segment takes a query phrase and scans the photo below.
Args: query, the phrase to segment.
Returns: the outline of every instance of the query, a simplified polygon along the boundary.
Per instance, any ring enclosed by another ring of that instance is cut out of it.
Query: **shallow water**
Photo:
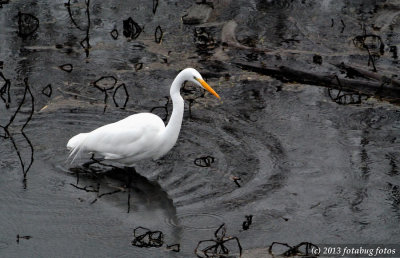
[[[219,39],[222,25],[233,18],[238,24],[236,31],[239,42],[252,47],[274,49],[280,56],[282,63],[315,71],[338,72],[330,63],[351,62],[370,69],[366,51],[355,47],[352,38],[363,33],[361,25],[365,23],[369,32],[379,34],[385,43],[385,53],[374,60],[378,71],[388,75],[398,73],[398,64],[389,48],[399,44],[398,3],[386,1],[215,1],[208,23],[199,25],[182,24],[181,18],[193,1],[160,1],[154,15],[152,1],[100,2],[70,1],[71,18],[65,1],[42,1],[12,1],[0,8],[0,61],[4,62],[0,72],[11,82],[9,92],[0,78],[0,125],[8,130],[0,130],[0,157],[0,219],[2,227],[0,235],[0,256],[5,257],[191,257],[199,241],[213,238],[214,231],[224,222],[227,227],[227,236],[237,236],[244,250],[262,249],[277,241],[294,245],[304,241],[315,243],[390,243],[399,238],[400,201],[399,192],[400,111],[398,106],[370,97],[355,105],[339,105],[330,98],[326,88],[282,82],[276,79],[239,69],[233,62],[267,63],[273,59],[270,54],[223,47]],[[179,70],[188,66],[196,67],[222,98],[221,102],[187,84],[182,92],[186,100],[182,130],[176,146],[159,161],[142,161],[133,169],[93,164],[90,175],[81,165],[91,157],[84,157],[72,165],[67,160],[66,142],[74,135],[120,119],[136,112],[152,111],[165,119],[172,112],[172,105],[168,100],[169,86]],[[164,245],[160,248],[141,248],[132,246],[133,229],[140,226],[164,232]],[[18,11],[36,16],[40,27],[30,35],[19,37]],[[136,39],[127,39],[123,33],[123,21],[130,17],[143,29]],[[205,49],[193,31],[200,26],[216,40]],[[154,32],[160,24],[164,36],[160,44],[155,42]],[[241,229],[246,215],[254,215],[249,230]],[[323,56],[323,66],[312,63],[314,53]],[[165,246],[180,243],[180,252],[173,252]],[[114,40],[110,33],[115,28],[119,37]],[[238,248],[233,244],[230,251],[237,254]],[[239,177],[237,186],[232,177]],[[10,96],[9,109],[5,99]]]

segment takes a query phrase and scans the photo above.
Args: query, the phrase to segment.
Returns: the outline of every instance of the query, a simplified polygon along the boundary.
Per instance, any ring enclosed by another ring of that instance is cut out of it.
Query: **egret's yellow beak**
[[[198,80],[200,84],[208,91],[219,99],[220,99],[220,96],[207,84],[204,80],[197,78],[196,77],[197,82]]]

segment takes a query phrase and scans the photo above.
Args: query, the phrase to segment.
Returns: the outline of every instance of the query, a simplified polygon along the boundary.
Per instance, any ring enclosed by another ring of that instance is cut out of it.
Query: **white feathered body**
[[[163,143],[164,137],[161,136],[165,130],[164,122],[157,116],[151,113],[140,113],[128,117],[120,121],[102,126],[88,133],[81,133],[71,138],[67,144],[67,148],[72,151],[70,155],[75,157],[82,153],[93,153],[102,156],[106,159],[116,161],[128,165],[133,165],[136,161],[149,158],[157,159],[169,151],[175,143],[176,139],[172,144],[170,141]]]
[[[220,98],[218,94],[203,80],[200,74],[194,68],[186,68],[177,75],[172,84],[170,90],[170,94],[173,105],[173,110],[167,126],[165,126],[163,121],[157,116],[151,113],[143,113],[132,115],[124,119],[114,123],[103,126],[88,133],[82,133],[75,136],[68,141],[67,148],[71,150],[70,157],[76,158],[81,153],[92,153],[100,155],[106,159],[116,161],[132,167],[136,161],[149,158],[156,159],[166,154],[176,143],[181,127],[184,110],[184,101],[180,94],[181,87],[185,81],[191,81],[201,87],[203,87],[218,98]]]

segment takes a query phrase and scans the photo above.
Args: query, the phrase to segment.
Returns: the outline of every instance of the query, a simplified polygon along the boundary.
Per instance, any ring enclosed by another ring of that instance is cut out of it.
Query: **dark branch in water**
[[[273,77],[282,81],[283,82],[294,82],[328,87],[343,90],[347,90],[357,92],[360,94],[364,94],[368,96],[374,96],[377,91],[381,89],[380,96],[392,102],[400,102],[400,87],[398,87],[392,83],[383,85],[383,87],[381,82],[354,79],[342,78],[340,80],[340,86],[336,78],[336,75],[326,74],[318,74],[294,69],[284,66],[277,67],[273,66],[270,67],[264,64],[262,65],[257,65],[242,62],[240,63],[234,63],[243,69],[266,75]]]
[[[24,187],[26,188],[26,176],[32,165],[34,160],[34,150],[33,146],[31,142],[27,136],[23,131],[32,118],[34,111],[34,98],[29,86],[27,77],[24,80],[25,85],[25,89],[23,97],[19,105],[7,124],[5,126],[1,126],[5,132],[5,136],[0,136],[5,139],[9,138],[11,141],[19,159],[22,168],[23,176]],[[9,127],[14,121],[18,113],[20,113],[22,105],[25,103],[27,94],[29,94],[31,101],[31,108],[27,119],[20,130],[21,135],[22,135],[28,144],[30,149],[30,156],[29,163],[24,162],[20,151],[15,141],[13,136],[8,129]]]

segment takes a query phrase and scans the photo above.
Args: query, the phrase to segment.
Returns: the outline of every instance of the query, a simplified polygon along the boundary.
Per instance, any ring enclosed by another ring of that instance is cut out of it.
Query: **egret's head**
[[[190,76],[188,80],[189,81],[193,82],[197,85],[205,89],[215,96],[219,99],[220,99],[220,96],[205,82],[200,73],[196,70],[192,68],[188,68],[184,70],[186,70],[189,72]]]

